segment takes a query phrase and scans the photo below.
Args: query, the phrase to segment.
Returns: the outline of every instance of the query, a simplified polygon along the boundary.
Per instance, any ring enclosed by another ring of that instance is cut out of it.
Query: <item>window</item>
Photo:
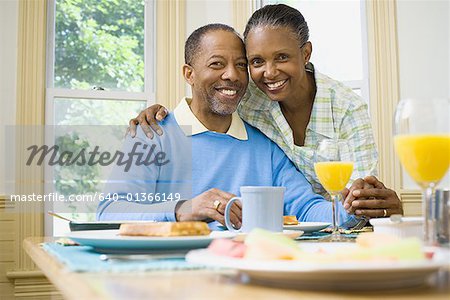
[[[121,125],[126,128],[128,120],[148,105],[147,100],[154,100],[154,38],[155,34],[154,3],[149,0],[51,0],[49,5],[47,63],[46,124],[58,127],[94,125]],[[88,194],[101,190],[101,181],[106,175],[94,167],[86,166],[84,169],[58,168],[47,167],[45,171],[46,185],[46,193],[55,192],[62,194],[74,193],[79,194]],[[46,141],[70,149],[84,145],[101,144],[93,134],[91,129],[75,133],[71,130],[54,130],[46,136]],[[68,217],[83,220],[94,220],[94,214],[79,213],[75,210]],[[62,232],[61,225],[51,226],[52,222],[48,222],[49,227],[60,228],[55,233]],[[123,135],[122,130],[116,130],[115,135]],[[96,207],[92,207],[88,212],[94,212]],[[57,132],[65,132],[58,136]]]
[[[366,33],[367,35],[364,1],[356,0],[339,1],[309,0],[286,0],[282,1],[272,0],[264,0],[263,5],[268,4],[283,3],[296,8],[303,14],[308,24],[310,32],[310,40],[313,46],[312,56],[311,60],[314,64],[317,70],[343,83],[353,89],[356,93],[360,95],[369,103],[368,79],[368,67]]]

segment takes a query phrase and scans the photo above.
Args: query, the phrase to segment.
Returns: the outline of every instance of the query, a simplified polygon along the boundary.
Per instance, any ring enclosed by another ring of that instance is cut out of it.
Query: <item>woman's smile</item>
[[[278,92],[282,90],[285,86],[288,81],[288,79],[284,79],[284,80],[275,81],[265,82],[265,86],[266,85],[269,92]]]

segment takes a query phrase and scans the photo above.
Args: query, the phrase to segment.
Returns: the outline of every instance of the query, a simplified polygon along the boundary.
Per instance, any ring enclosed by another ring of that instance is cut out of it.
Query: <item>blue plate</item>
[[[79,244],[93,247],[95,251],[108,253],[127,252],[137,253],[167,250],[186,250],[207,247],[213,239],[220,238],[232,238],[236,236],[236,234],[228,231],[214,231],[205,236],[190,236],[168,237],[156,237],[134,236],[122,236],[118,234],[119,230],[94,230],[90,231],[83,231],[69,232],[66,236]]]

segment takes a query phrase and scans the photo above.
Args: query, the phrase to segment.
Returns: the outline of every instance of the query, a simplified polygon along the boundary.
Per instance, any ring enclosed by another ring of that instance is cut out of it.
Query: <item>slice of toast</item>
[[[192,236],[207,235],[210,233],[210,229],[205,222],[200,222],[194,221],[192,222],[165,222],[139,223],[132,223],[122,224],[119,230],[119,234],[125,236],[156,236],[160,237],[181,236]]]
[[[283,216],[283,225],[298,225],[298,221],[296,216]]]

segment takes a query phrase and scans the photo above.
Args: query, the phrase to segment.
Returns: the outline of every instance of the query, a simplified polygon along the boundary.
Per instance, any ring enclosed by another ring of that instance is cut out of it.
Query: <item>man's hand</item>
[[[181,204],[176,211],[176,217],[177,221],[203,221],[208,219],[212,219],[217,221],[224,225],[225,225],[224,212],[226,205],[231,198],[236,197],[233,194],[216,189],[211,189]],[[242,218],[242,204],[236,200],[231,207],[230,212],[230,221],[239,228],[241,226]],[[220,201],[220,205],[216,208],[214,204],[216,200]]]
[[[360,216],[365,216],[370,218],[377,217],[386,217],[395,214],[403,214],[402,203],[394,191],[385,187],[383,183],[373,176],[368,176],[363,179],[359,179],[354,182],[347,193],[344,203],[344,208],[350,213]]]
[[[137,124],[140,124],[142,129],[148,138],[152,139],[154,135],[153,132],[154,130],[160,137],[163,133],[161,128],[157,123],[157,121],[162,121],[168,115],[168,111],[165,107],[158,104],[155,104],[151,106],[140,112],[138,116],[134,118],[129,121],[129,126],[127,130],[127,134],[129,132],[132,138],[136,136],[136,130]]]

